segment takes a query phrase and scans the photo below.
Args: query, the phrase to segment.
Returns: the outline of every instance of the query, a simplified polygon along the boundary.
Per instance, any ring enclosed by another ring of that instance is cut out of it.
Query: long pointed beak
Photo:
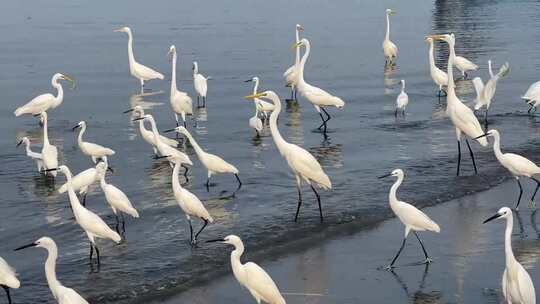
[[[140,117],[135,119],[131,120],[133,121],[137,121],[145,119],[143,118],[145,117]]]
[[[73,127],[72,130],[73,131],[75,131],[78,127],[79,129],[79,125],[77,125]]]
[[[497,214],[494,215],[484,221],[483,224],[487,223],[491,221],[500,217],[501,217],[501,215],[497,213]]]
[[[434,40],[441,40],[446,36],[442,35],[429,35],[424,38],[432,38]]]
[[[14,251],[18,251],[24,249],[37,246],[38,245],[34,243],[30,243],[32,244],[29,244],[19,247],[15,249],[14,250]]]
[[[224,242],[225,240],[223,238],[219,239],[207,240],[206,243],[220,242]]]
[[[296,43],[291,46],[291,50],[294,50],[302,45],[302,44],[303,43],[300,42]]]
[[[248,80],[243,81],[247,83],[248,82],[252,82],[253,80],[252,79],[248,79]]]
[[[170,157],[173,155],[166,155],[164,156],[159,156],[155,158],[157,159],[161,159]]]
[[[176,128],[172,128],[174,129],[170,129],[162,131],[163,133],[167,133],[171,132],[176,131]]]
[[[23,142],[23,140],[20,140],[16,146],[17,147],[19,147]]]
[[[46,172],[56,171],[59,169],[57,168],[53,168],[44,170]]]
[[[40,117],[41,116],[41,112],[40,114],[35,114],[32,116],[36,117]]]
[[[62,74],[62,77],[63,79],[68,81],[71,82],[71,89],[74,89],[76,85],[74,79],[64,74]]]
[[[260,97],[264,97],[268,94],[264,93],[256,93],[258,94],[254,94],[246,96],[244,98],[249,100],[251,99],[255,99]]]
[[[133,107],[132,109],[129,109],[125,111],[123,111],[124,114],[129,113],[134,111]]]
[[[112,173],[114,173],[114,169],[112,167],[108,166],[107,165],[107,170],[111,172]]]
[[[118,28],[118,29],[113,30],[113,32],[122,32],[122,28]]]
[[[392,175],[391,173],[387,174],[377,177],[379,178],[377,179],[380,179],[388,177]]]
[[[472,139],[474,140],[484,137],[488,136],[489,135],[490,135],[489,131],[488,133],[486,133],[482,135],[478,136]]]

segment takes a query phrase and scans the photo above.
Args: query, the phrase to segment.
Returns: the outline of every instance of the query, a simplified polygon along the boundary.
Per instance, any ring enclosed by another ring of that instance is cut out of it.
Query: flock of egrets
[[[90,263],[95,252],[98,268],[100,264],[100,253],[95,240],[101,238],[120,243],[124,237],[125,227],[124,213],[138,219],[139,214],[125,193],[115,186],[106,182],[106,172],[111,169],[107,160],[115,154],[112,149],[83,140],[88,125],[82,120],[72,130],[80,129],[77,141],[80,151],[96,165],[73,176],[69,168],[58,163],[58,150],[48,139],[47,113],[60,105],[64,96],[61,80],[69,81],[75,86],[74,79],[59,73],[52,77],[52,86],[57,89],[57,95],[45,94],[39,96],[14,111],[16,116],[27,114],[39,116],[43,131],[43,145],[40,153],[32,151],[30,140],[25,137],[18,144],[25,144],[27,156],[36,162],[38,171],[54,179],[60,171],[68,181],[58,189],[59,194],[67,192],[74,218],[90,240]],[[484,130],[474,112],[456,96],[453,68],[457,67],[464,79],[479,67],[465,58],[455,54],[455,34],[428,35],[430,74],[439,90],[439,98],[444,92],[447,102],[446,112],[455,127],[458,146],[457,176],[460,172],[461,140],[464,136],[476,171],[474,156],[467,137],[484,146],[488,145],[487,137],[494,137],[493,149],[498,160],[516,178],[520,191],[515,208],[519,206],[523,191],[519,177],[532,178],[538,185],[531,199],[532,205],[540,183],[533,175],[540,174],[540,167],[522,156],[502,152],[500,148],[500,133],[496,130]],[[258,92],[259,78],[255,77],[245,82],[254,82],[253,93],[245,98],[255,103],[255,114],[248,122],[258,136],[267,120],[275,145],[295,176],[298,195],[298,202],[294,220],[297,221],[302,203],[302,183],[308,184],[316,196],[320,220],[324,220],[320,197],[316,188],[332,189],[331,180],[313,155],[301,147],[286,141],[279,132],[278,119],[282,106],[280,98],[274,91]],[[200,234],[214,219],[198,197],[183,186],[179,178],[181,166],[185,176],[193,163],[187,154],[178,149],[178,141],[160,134],[154,117],[138,105],[125,112],[133,112],[142,138],[151,146],[156,157],[166,159],[172,168],[172,187],[175,199],[189,221],[191,245],[196,245]],[[193,147],[200,162],[207,170],[207,188],[213,174],[233,174],[238,182],[238,190],[242,185],[237,168],[216,155],[206,152],[187,129],[186,116],[194,113],[191,96],[177,88],[176,81],[177,52],[173,44],[168,52],[172,57],[170,101],[177,127],[166,131],[183,135]],[[304,27],[296,24],[295,62],[283,75],[287,85],[291,87],[291,101],[297,101],[297,92],[313,105],[323,121],[318,128],[326,136],[327,124],[331,117],[327,111],[329,107],[343,108],[345,103],[342,99],[306,82],[304,78],[304,68],[310,53],[310,41],[299,36]],[[244,251],[243,243],[238,236],[230,235],[210,242],[219,242],[235,246],[231,256],[231,265],[235,278],[249,290],[258,303],[283,304],[285,300],[271,277],[255,263],[242,263],[240,259]],[[499,218],[506,219],[505,245],[506,269],[503,275],[502,289],[507,303],[535,303],[534,285],[529,275],[514,257],[511,246],[512,222],[513,216],[510,208],[504,207],[484,222]],[[422,231],[440,232],[440,227],[424,213],[412,205],[398,199],[396,193],[406,174],[399,168],[382,177],[392,176],[398,178],[389,191],[389,203],[392,210],[405,227],[405,236],[397,253],[385,269],[392,270],[405,245],[407,237],[413,231],[425,255],[424,263],[432,262],[417,232]],[[56,277],[55,269],[58,250],[54,240],[48,237],[43,237],[32,243],[18,248],[40,247],[46,249],[49,254],[45,264],[45,271],[50,290],[58,303],[88,303],[85,299],[72,289],[63,286]],[[491,77],[485,85],[478,76],[472,80],[477,93],[475,111],[485,107],[484,121],[487,126],[487,114],[496,89],[497,81],[509,72],[509,64],[504,64],[497,74],[493,73],[490,60],[489,69]],[[85,207],[86,194],[93,183],[99,183],[116,218],[116,229],[112,229],[95,213]],[[133,52],[133,36],[130,28],[124,27],[114,31],[127,33],[129,66],[131,75],[139,80],[142,92],[146,81],[165,78],[162,74],[136,61]],[[11,304],[10,288],[19,288],[20,284],[15,271],[0,257],[0,284],[5,290]],[[395,12],[389,8],[386,12],[386,35],[382,45],[387,65],[395,65],[399,49],[390,39],[390,16]],[[199,74],[198,63],[193,62],[193,78],[198,107],[205,107],[209,77]],[[446,73],[434,64],[434,41],[445,41],[450,49]],[[523,98],[530,104],[530,113],[540,102],[540,82],[532,85]],[[401,80],[402,89],[396,100],[395,115],[404,114],[408,101],[404,80]],[[202,220],[202,227],[195,233],[192,224],[192,217]],[[146,129],[145,122],[150,123],[150,129]],[[82,197],[82,204],[76,193]]]

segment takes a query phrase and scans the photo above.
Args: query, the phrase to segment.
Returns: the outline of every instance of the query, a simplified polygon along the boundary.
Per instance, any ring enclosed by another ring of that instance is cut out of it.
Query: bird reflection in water
[[[425,266],[420,283],[417,290],[413,293],[411,293],[407,285],[403,279],[393,270],[390,272],[402,288],[411,303],[418,304],[440,303],[442,296],[441,292],[437,291],[432,291],[427,293],[423,291],[425,283],[429,268],[430,264],[425,264]]]
[[[331,139],[327,139],[322,142],[320,146],[314,147],[309,148],[309,151],[317,160],[323,167],[329,167],[338,168],[343,167],[343,161],[342,144],[332,144],[330,140]]]
[[[400,81],[399,79],[395,78],[395,74],[396,74],[398,70],[396,65],[385,65],[384,68],[384,94],[388,95],[389,94],[394,94],[396,90],[395,87]]]
[[[159,95],[164,93],[164,91],[160,90],[160,91],[137,94],[131,95],[129,99],[129,106],[132,110],[135,106],[140,106],[145,110],[151,109],[156,106],[161,105],[164,103],[152,101],[147,100],[147,96],[148,97]]]
[[[302,147],[304,143],[304,134],[302,126],[302,119],[299,102],[291,102],[287,103],[286,110],[287,115],[286,116],[287,121],[286,124],[287,128],[286,130],[287,134],[287,138],[293,143]],[[278,126],[280,121],[278,117]]]

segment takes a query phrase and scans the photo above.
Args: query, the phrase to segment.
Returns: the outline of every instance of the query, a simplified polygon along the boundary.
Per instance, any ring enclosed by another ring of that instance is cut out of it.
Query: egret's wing
[[[51,103],[55,98],[52,94],[48,93],[47,94],[43,94],[36,97],[24,105],[20,107],[15,111],[15,115],[18,116],[22,114],[38,114],[42,112],[47,110],[51,105]]]
[[[535,163],[524,157],[523,156],[511,153],[506,153],[505,152],[504,157],[510,160],[508,163],[512,166],[515,171],[522,172],[526,172],[530,174],[538,174],[540,170],[540,169]]]
[[[20,286],[20,281],[16,278],[16,274],[15,269],[10,266],[4,259],[0,257],[0,284],[3,285],[7,286],[11,288],[19,288]]]
[[[106,191],[106,195],[107,199],[118,201],[126,202],[129,207],[132,207],[128,197],[126,196],[124,192],[119,189],[115,186],[111,184],[107,184]]]
[[[401,220],[407,225],[411,226],[418,229],[422,229],[432,231],[439,232],[440,230],[439,226],[432,220],[423,212],[417,208],[412,205],[405,202],[400,202],[399,207],[398,215]]]
[[[519,291],[521,295],[523,304],[536,304],[536,297],[534,285],[530,276],[524,268],[519,263],[518,274],[518,283]]]
[[[457,109],[458,113],[457,115],[453,115],[454,119],[456,119],[456,124],[468,137],[474,138],[484,134],[484,132],[478,120],[471,109],[463,104],[460,104]]]
[[[200,74],[196,74],[195,77],[194,84],[196,91],[200,93],[202,96],[206,95],[207,89],[207,81],[205,77]]]
[[[484,84],[481,78],[479,77],[475,77],[472,81],[476,92],[477,98],[481,95],[483,90],[484,90]]]
[[[94,168],[89,168],[79,173],[72,178],[72,186],[75,191],[76,191],[85,186],[88,186],[95,182],[96,176],[96,169]],[[67,182],[61,186],[58,190],[59,193],[63,193],[67,191]]]
[[[505,269],[502,276],[502,289],[503,295],[506,300],[507,296],[507,270],[505,267]]]
[[[304,149],[298,146],[293,144],[289,144],[287,153],[285,156],[290,166],[303,177],[314,181],[321,186],[325,188],[331,188],[331,183],[327,175],[326,175],[318,161],[317,161],[313,155]]]
[[[182,193],[184,206],[187,210],[190,215],[193,215],[213,222],[213,220],[209,213],[203,204],[197,196],[186,189],[182,188]]]
[[[246,274],[246,284],[249,289],[253,289],[256,293],[260,295],[265,302],[272,303],[279,303],[277,299],[283,298],[282,297],[276,285],[270,276],[266,272],[266,271],[256,264],[252,262],[249,262],[244,265],[244,269]]]
[[[57,298],[59,304],[88,304],[88,302],[74,290],[73,289],[62,286],[58,289]]]
[[[208,157],[210,163],[212,163],[215,167],[217,172],[227,172],[238,171],[235,167],[218,156],[213,154],[207,153],[207,159]]]
[[[109,226],[96,214],[83,207],[83,211],[82,217],[80,222],[79,222],[83,229],[101,238],[110,238],[116,242],[119,242],[121,239],[119,235],[115,232],[111,230]]]
[[[114,155],[114,151],[112,149],[102,146],[101,145],[89,142],[84,142],[85,149],[91,150],[92,152],[101,154],[104,153],[108,153],[112,151],[112,152]]]
[[[137,67],[136,68],[138,73],[139,73],[144,77],[149,78],[153,78],[164,79],[164,77],[162,74],[155,70],[151,68],[146,66],[139,63],[137,63]]]

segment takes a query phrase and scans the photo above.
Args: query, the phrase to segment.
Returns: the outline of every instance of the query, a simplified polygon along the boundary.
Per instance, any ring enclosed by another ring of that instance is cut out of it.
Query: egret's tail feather
[[[129,209],[128,208],[127,213],[134,218],[138,218],[140,217],[138,211],[134,208],[133,207]]]
[[[499,72],[497,74],[498,77],[505,77],[510,71],[510,67],[508,62],[506,62],[499,70]]]
[[[438,224],[433,221],[431,221],[430,226],[428,228],[429,231],[434,231],[432,232],[440,233],[440,228]]]
[[[112,240],[117,243],[121,243],[120,242],[122,239],[120,235],[116,232],[112,230],[109,231],[109,235],[108,237]]]
[[[313,179],[320,187],[326,190],[328,190],[332,189],[332,184],[330,178],[323,172],[321,172],[317,178]]]
[[[14,112],[15,116],[18,117],[22,115],[23,114],[25,114],[25,109],[24,107],[21,107],[17,108]]]

